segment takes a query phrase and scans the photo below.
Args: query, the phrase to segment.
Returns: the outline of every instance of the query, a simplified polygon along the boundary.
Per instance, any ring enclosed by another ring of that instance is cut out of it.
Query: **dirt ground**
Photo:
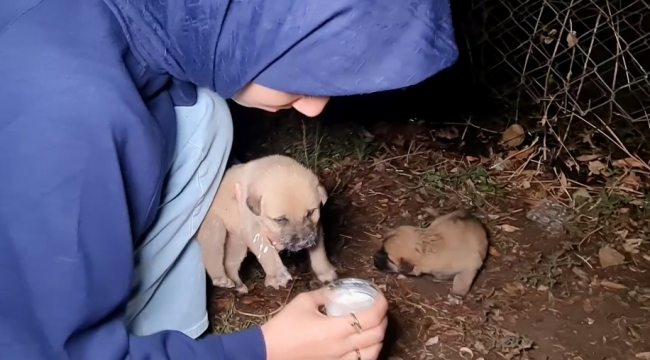
[[[573,177],[538,164],[539,154],[530,139],[508,151],[497,143],[502,133],[456,125],[430,127],[417,121],[358,125],[325,124],[294,116],[251,119],[237,129],[237,142],[254,145],[235,149],[242,161],[276,152],[290,155],[315,170],[331,195],[323,213],[328,251],[341,276],[371,279],[383,289],[389,298],[391,321],[384,359],[650,359],[650,219],[647,171],[639,164],[618,162],[613,158],[588,154],[575,160],[580,171]],[[491,244],[487,262],[463,305],[453,306],[445,300],[451,284],[426,277],[404,278],[378,272],[372,266],[372,254],[380,247],[382,235],[390,228],[404,224],[426,226],[436,210],[444,212],[462,207],[472,208],[490,230]],[[287,258],[295,278],[287,289],[275,290],[263,287],[263,273],[256,261],[248,261],[242,277],[252,291],[242,297],[226,290],[212,289],[212,319],[214,331],[224,333],[264,322],[299,292],[321,286],[310,272],[304,253]],[[553,204],[560,214],[544,212],[547,222],[531,219],[530,209],[543,209],[543,204]],[[554,233],[549,222],[562,224],[561,231]]]

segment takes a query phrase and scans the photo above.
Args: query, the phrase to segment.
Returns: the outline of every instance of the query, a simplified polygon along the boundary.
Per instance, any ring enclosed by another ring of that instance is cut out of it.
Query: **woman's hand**
[[[326,302],[326,288],[300,294],[267,323],[262,326],[262,332],[266,343],[267,360],[358,360],[357,348],[358,349],[361,360],[376,360],[381,349],[387,324],[386,314],[388,306],[386,299],[382,294],[378,294],[373,306],[355,314],[362,329],[358,334],[353,325],[355,319],[351,316],[329,317],[319,312],[318,308]]]

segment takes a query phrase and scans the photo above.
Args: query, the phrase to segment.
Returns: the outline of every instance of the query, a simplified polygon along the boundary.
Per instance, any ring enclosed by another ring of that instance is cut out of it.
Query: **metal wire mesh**
[[[471,24],[467,38],[474,67],[480,69],[480,79],[520,117],[524,109],[536,108],[543,121],[556,121],[560,118],[572,120],[578,118],[596,126],[610,126],[617,121],[648,122],[650,107],[650,0],[472,0]]]

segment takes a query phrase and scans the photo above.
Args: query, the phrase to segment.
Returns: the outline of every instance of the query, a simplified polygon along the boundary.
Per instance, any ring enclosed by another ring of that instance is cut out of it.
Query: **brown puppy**
[[[216,287],[236,287],[239,292],[244,293],[248,290],[239,277],[239,268],[248,251],[254,253],[260,262],[266,274],[265,285],[277,288],[286,286],[291,277],[277,253],[282,250],[297,251],[308,248],[312,270],[320,281],[327,282],[337,279],[336,270],[327,257],[323,241],[323,234],[320,219],[320,208],[327,200],[327,193],[315,174],[290,157],[278,155],[272,155],[234,166],[227,170],[209,210],[197,234],[197,240],[201,246],[203,262]]]
[[[375,266],[378,270],[416,276],[423,274],[429,274],[441,280],[453,279],[451,294],[457,299],[451,301],[457,303],[459,298],[464,298],[469,291],[476,275],[482,266],[487,253],[488,245],[487,232],[479,220],[469,214],[463,209],[437,218],[425,229],[412,226],[401,226],[387,233],[382,246],[373,256]]]

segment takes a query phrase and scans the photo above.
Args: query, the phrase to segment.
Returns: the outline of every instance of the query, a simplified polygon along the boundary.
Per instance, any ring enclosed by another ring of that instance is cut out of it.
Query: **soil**
[[[626,256],[623,264],[602,269],[598,260],[598,251],[604,243],[620,244],[610,235],[624,227],[631,234],[643,226],[643,219],[634,221],[639,209],[623,204],[606,218],[583,214],[582,228],[568,226],[564,234],[553,235],[526,217],[526,213],[543,198],[553,199],[552,178],[542,174],[526,181],[507,169],[500,173],[490,168],[497,162],[491,154],[500,151],[494,139],[473,128],[461,139],[465,127],[437,128],[415,122],[364,124],[324,124],[314,120],[282,115],[268,116],[254,113],[237,119],[235,153],[242,161],[273,153],[291,155],[315,169],[330,194],[323,216],[329,254],[339,270],[339,276],[371,279],[384,290],[390,303],[391,324],[382,358],[397,359],[650,359],[650,258],[646,241],[635,253],[619,250]],[[451,284],[427,277],[407,278],[377,271],[373,266],[372,255],[381,245],[382,235],[390,228],[401,225],[426,225],[436,211],[447,212],[463,206],[473,208],[490,230],[491,246],[487,261],[463,305],[452,305],[446,300]],[[254,260],[248,259],[242,277],[252,291],[242,297],[228,290],[212,289],[212,314],[214,331],[226,332],[261,323],[298,293],[322,286],[310,272],[305,253],[286,257],[295,278],[286,289],[263,288],[263,271]],[[624,213],[630,215],[631,222],[621,223],[616,220]]]

